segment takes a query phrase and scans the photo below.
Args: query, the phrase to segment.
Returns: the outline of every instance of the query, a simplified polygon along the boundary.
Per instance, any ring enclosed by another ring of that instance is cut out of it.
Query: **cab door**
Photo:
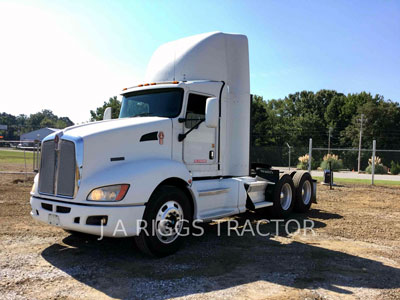
[[[216,149],[217,137],[217,128],[207,128],[204,121],[202,121],[196,128],[196,126],[200,121],[205,119],[205,114],[206,102],[209,97],[216,97],[212,95],[208,95],[192,91],[190,91],[187,98],[185,119],[184,126],[184,133],[195,127],[186,137],[183,142],[183,160],[194,177],[201,176],[214,176],[217,169],[217,153]]]

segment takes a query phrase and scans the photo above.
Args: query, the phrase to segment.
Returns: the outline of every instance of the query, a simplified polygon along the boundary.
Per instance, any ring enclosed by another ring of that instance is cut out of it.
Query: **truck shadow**
[[[295,241],[289,235],[300,229],[295,221],[287,223],[280,222],[278,226],[280,239],[275,236],[276,223],[263,224],[259,226],[260,232],[268,236],[254,235],[248,230],[242,237],[235,234],[228,235],[228,222],[203,224],[205,234],[198,237],[188,237],[184,247],[176,254],[161,259],[144,257],[134,248],[132,239],[105,239],[99,242],[96,237],[71,235],[65,238],[62,244],[55,244],[42,251],[42,257],[50,263],[79,281],[102,292],[111,297],[127,299],[161,299],[220,290],[258,281],[263,281],[290,287],[312,289],[323,288],[343,295],[352,293],[350,288],[366,288],[383,289],[400,288],[400,269],[386,266],[380,262],[324,248],[318,246],[318,239],[313,243],[303,243]],[[309,212],[308,216],[294,214],[292,218],[300,224],[301,232],[305,221],[314,220],[314,228],[321,228],[327,226],[322,220],[343,218],[339,215],[314,209]],[[254,213],[245,213],[234,218],[239,224],[239,231],[249,222],[255,226],[264,216]]]

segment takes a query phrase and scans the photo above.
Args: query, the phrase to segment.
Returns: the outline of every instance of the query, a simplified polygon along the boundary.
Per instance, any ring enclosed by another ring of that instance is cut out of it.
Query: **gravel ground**
[[[318,186],[318,202],[307,215],[292,214],[302,225],[304,220],[313,220],[315,236],[309,231],[299,230],[294,222],[288,224],[289,234],[285,233],[285,223],[278,226],[280,234],[267,237],[253,236],[249,231],[242,237],[226,235],[227,221],[220,223],[221,237],[217,235],[218,227],[215,223],[204,225],[205,235],[198,237],[190,237],[181,251],[163,259],[144,258],[134,247],[131,239],[106,239],[99,242],[95,237],[71,235],[58,228],[39,223],[30,217],[29,195],[31,180],[12,175],[0,175],[0,293],[2,299],[65,299],[92,298],[161,299],[173,298],[186,299],[393,299],[400,299],[400,187],[372,187],[360,185],[342,185],[329,192],[329,187]],[[256,222],[265,217],[262,213],[247,213],[234,217],[242,226],[249,219],[255,227]],[[275,224],[265,224],[260,227],[263,233],[275,232]]]

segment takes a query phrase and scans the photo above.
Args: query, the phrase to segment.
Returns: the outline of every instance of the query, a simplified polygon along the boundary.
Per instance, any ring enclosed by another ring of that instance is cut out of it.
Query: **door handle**
[[[209,152],[209,159],[212,160],[214,159],[214,152],[215,151],[211,150]]]

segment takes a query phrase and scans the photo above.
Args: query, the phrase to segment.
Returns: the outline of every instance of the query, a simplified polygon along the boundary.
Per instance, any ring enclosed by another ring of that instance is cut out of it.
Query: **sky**
[[[90,119],[90,110],[100,106],[111,97],[119,94],[122,88],[142,82],[148,61],[156,48],[165,42],[200,33],[215,31],[241,33],[248,36],[249,43],[251,92],[267,99],[283,98],[290,93],[305,90],[333,89],[347,94],[365,91],[383,96],[394,101],[400,101],[400,1],[241,1],[237,0],[201,1],[88,1],[14,1],[0,0],[0,111],[16,115],[34,113],[44,109],[49,109],[59,116],[67,116],[76,124]]]

